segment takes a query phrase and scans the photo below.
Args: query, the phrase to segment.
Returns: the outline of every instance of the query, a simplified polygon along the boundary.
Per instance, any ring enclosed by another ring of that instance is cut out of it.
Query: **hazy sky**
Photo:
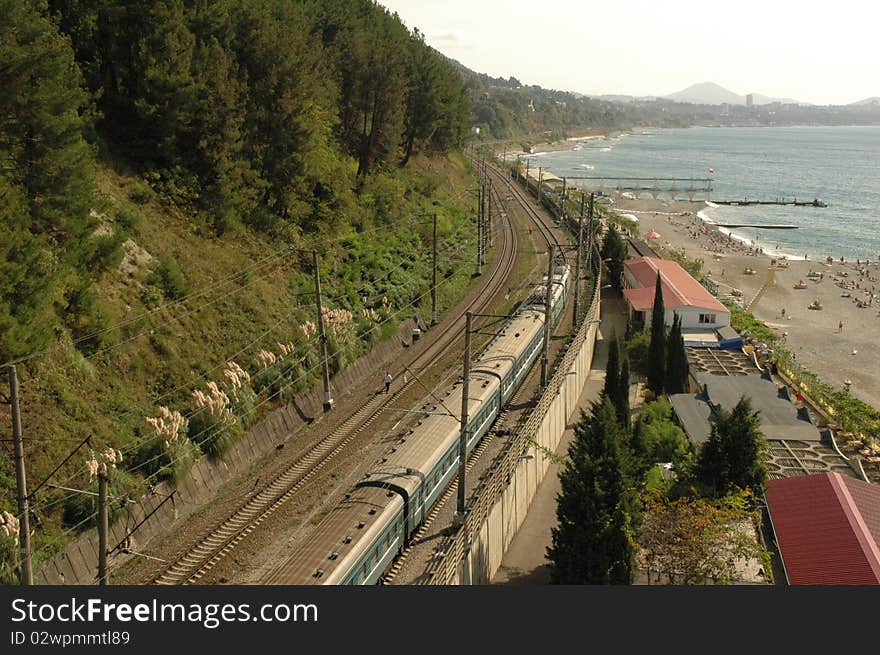
[[[590,94],[666,95],[698,82],[711,81],[739,94],[756,93],[820,104],[845,104],[880,94],[880,4],[873,0],[839,0],[832,2],[810,0],[568,0],[378,0],[381,4],[398,13],[407,26],[420,28],[431,46],[473,69],[497,77],[516,76],[522,83]]]

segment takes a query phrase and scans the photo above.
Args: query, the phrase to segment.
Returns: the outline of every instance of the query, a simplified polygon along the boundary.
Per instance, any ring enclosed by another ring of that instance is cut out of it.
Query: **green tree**
[[[620,289],[622,284],[624,264],[627,254],[627,248],[626,243],[617,230],[613,223],[609,223],[608,228],[605,234],[601,249],[601,256],[606,262],[610,277],[611,284],[617,289]]]
[[[663,397],[646,404],[640,413],[633,430],[633,448],[641,459],[645,470],[657,462],[672,462],[676,471],[680,478],[689,476],[694,464],[694,455],[689,439],[682,429],[674,422],[671,403]]]
[[[655,291],[651,320],[651,337],[648,354],[647,369],[647,386],[658,396],[663,393],[665,380],[666,354],[665,310],[660,273],[658,272],[656,280]]]
[[[615,404],[619,419],[623,428],[628,432],[631,427],[631,413],[629,400],[630,378],[630,368],[628,358],[623,358],[620,371],[619,380],[618,395]]]
[[[615,332],[613,329],[608,344],[608,353],[607,357],[605,378],[603,390],[603,393],[614,405],[619,395],[620,377],[620,363],[619,342]]]
[[[665,380],[664,385],[666,392],[671,394],[682,393],[686,391],[688,386],[687,381],[689,366],[685,349],[681,326],[681,318],[676,311],[674,315],[674,321],[667,340]]]
[[[551,564],[551,583],[556,584],[628,584],[632,581],[633,549],[627,498],[628,494],[621,456],[622,429],[618,423],[614,407],[606,397],[594,406],[591,418],[583,414],[575,430],[575,437],[568,451],[568,461],[560,476],[562,490],[557,499],[557,526],[552,529],[552,544],[546,552]]]
[[[90,236],[96,224],[90,213],[92,207],[94,160],[92,151],[84,138],[90,106],[69,43],[49,18],[45,1],[0,0],[0,67],[3,83],[0,87],[0,274],[0,361],[46,346],[67,307],[70,289],[88,287],[97,244]]]
[[[701,449],[697,464],[697,478],[718,497],[740,490],[750,489],[755,494],[762,494],[767,476],[765,457],[767,449],[766,439],[761,431],[758,413],[752,410],[751,400],[743,396],[731,412],[722,408],[716,409],[710,436]]]

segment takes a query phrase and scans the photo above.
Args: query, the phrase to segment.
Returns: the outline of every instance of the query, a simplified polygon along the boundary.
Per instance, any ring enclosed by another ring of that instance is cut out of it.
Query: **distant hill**
[[[691,86],[683,90],[664,96],[664,98],[681,102],[709,105],[717,105],[725,103],[736,105],[746,105],[746,96],[737,94],[717,84],[710,82],[703,82]],[[758,105],[768,104],[777,102],[787,104],[794,104],[803,105],[807,104],[793,99],[768,97],[758,94],[753,94],[753,104]]]
[[[847,106],[872,106],[880,105],[880,97],[875,96],[856,102],[851,103]]]

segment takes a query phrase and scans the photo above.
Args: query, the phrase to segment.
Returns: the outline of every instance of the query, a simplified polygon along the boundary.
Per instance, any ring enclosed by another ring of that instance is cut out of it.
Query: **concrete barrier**
[[[167,482],[154,485],[154,492],[139,499],[137,509],[113,522],[108,539],[111,550],[142,518],[147,517],[132,535],[133,543],[142,547],[151,540],[169,534],[179,522],[212,500],[217,492],[227,481],[247,472],[251,465],[270,452],[278,445],[294,437],[322,414],[323,390],[318,386],[296,396],[287,404],[274,410],[264,417],[236,442],[222,458],[203,457],[194,464],[186,476],[175,486]],[[42,564],[34,575],[35,584],[96,584],[98,537],[94,528],[80,535],[63,550]],[[367,353],[331,378],[331,385],[337,398],[344,396],[359,384],[379,384],[386,365],[400,356],[409,340],[415,322],[410,318],[403,321],[395,335],[377,344]],[[156,510],[162,500],[175,491],[174,503],[167,502]]]
[[[428,566],[427,584],[487,584],[500,567],[504,555],[525,518],[538,487],[549,469],[550,461],[543,449],[555,452],[569,422],[576,417],[577,401],[589,377],[597,332],[600,308],[598,290],[585,320],[571,347],[554,373],[535,409],[512,440],[512,444],[500,463],[478,488],[464,525],[437,548],[446,555]],[[534,457],[520,457],[527,452]],[[540,444],[536,449],[531,443]]]

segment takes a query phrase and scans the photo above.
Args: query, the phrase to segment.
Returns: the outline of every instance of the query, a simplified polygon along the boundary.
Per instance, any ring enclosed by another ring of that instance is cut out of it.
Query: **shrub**
[[[157,265],[145,280],[145,283],[159,287],[167,298],[174,299],[179,299],[185,296],[189,293],[189,289],[185,284],[183,275],[173,258],[166,256],[161,256]]]

